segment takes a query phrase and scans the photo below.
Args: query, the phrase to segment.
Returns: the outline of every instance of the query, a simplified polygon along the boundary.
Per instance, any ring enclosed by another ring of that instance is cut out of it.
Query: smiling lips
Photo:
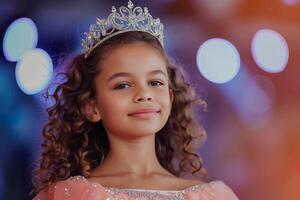
[[[160,112],[160,110],[150,109],[143,109],[139,110],[133,113],[130,113],[129,116],[135,117],[139,118],[146,119],[150,118],[154,116],[158,113]]]

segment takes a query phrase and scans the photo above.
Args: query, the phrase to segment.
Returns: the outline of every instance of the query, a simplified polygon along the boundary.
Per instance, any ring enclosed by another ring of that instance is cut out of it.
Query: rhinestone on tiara
[[[90,53],[94,49],[102,43],[112,37],[121,33],[135,31],[145,32],[149,33],[158,39],[163,47],[163,24],[161,23],[159,18],[153,19],[145,6],[144,10],[140,7],[134,7],[134,4],[129,0],[127,7],[123,6],[119,7],[119,14],[114,6],[112,8],[112,12],[107,19],[102,19],[96,18],[96,24],[90,25],[89,32],[84,33],[86,39],[83,39],[81,44],[83,48],[85,58],[87,58]]]

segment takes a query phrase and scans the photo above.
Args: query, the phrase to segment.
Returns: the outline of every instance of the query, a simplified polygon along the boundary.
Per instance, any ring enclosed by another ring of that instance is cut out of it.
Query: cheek
[[[170,90],[166,89],[158,93],[159,95],[159,99],[160,99],[162,104],[166,107],[172,106],[171,105],[171,101],[169,91]]]
[[[110,93],[104,93],[103,95],[99,96],[99,105],[101,109],[105,114],[116,113],[123,111],[124,111],[124,109],[128,108],[128,97],[125,95],[117,95]]]

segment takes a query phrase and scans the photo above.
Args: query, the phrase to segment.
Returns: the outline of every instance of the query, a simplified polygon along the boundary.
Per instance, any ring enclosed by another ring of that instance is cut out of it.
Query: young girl
[[[163,47],[163,26],[158,19],[153,19],[146,8],[136,7],[129,1],[128,6],[119,8],[120,13],[113,7],[111,14],[104,20],[97,19],[97,24],[91,26],[82,45],[84,49],[83,53],[73,58],[65,73],[65,81],[57,86],[53,94],[56,103],[47,110],[49,117],[49,121],[43,129],[44,140],[42,145],[43,151],[39,167],[33,172],[33,193],[37,194],[33,200],[53,200],[70,199],[74,200],[143,199],[189,199],[236,200],[237,198],[230,188],[221,181],[214,181],[207,183],[197,180],[182,178],[182,174],[205,174],[200,157],[197,153],[197,142],[203,142],[206,137],[205,132],[197,122],[193,114],[192,106],[196,104],[205,105],[204,101],[198,99],[192,87],[185,81],[182,70],[169,59]]]

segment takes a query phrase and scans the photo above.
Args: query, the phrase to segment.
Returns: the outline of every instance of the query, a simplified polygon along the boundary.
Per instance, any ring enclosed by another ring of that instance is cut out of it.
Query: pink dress
[[[123,189],[108,187],[104,187],[98,183],[94,182],[89,182],[85,177],[81,176],[74,176],[62,181],[58,182],[52,185],[47,192],[41,191],[37,196],[32,199],[35,200],[238,200],[237,196],[233,192],[228,186],[221,181],[214,181],[207,183],[194,185],[183,190],[176,191],[174,190],[167,190]]]

